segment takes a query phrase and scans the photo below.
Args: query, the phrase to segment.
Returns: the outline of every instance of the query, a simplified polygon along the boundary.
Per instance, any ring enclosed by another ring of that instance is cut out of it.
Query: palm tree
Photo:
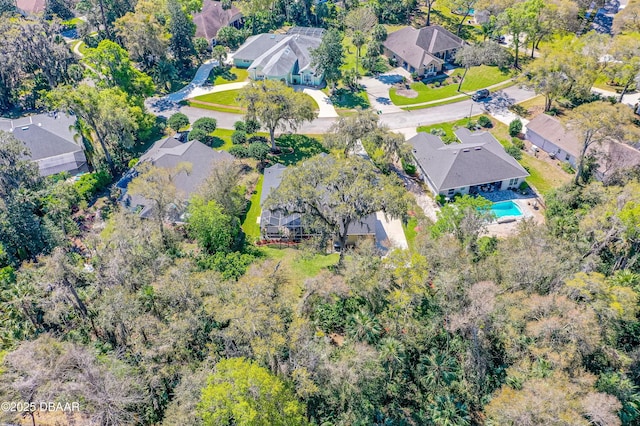
[[[433,424],[441,426],[466,426],[470,425],[470,419],[466,405],[455,400],[453,396],[448,393],[444,395],[439,395],[434,398],[434,402],[429,405],[428,410]]]
[[[352,40],[353,43],[356,48],[356,59],[355,66],[356,74],[358,71],[358,67],[359,61],[361,54],[361,50],[362,46],[366,43],[366,38],[364,34],[360,31],[355,31],[353,35]]]
[[[380,341],[378,349],[379,355],[382,362],[389,370],[389,379],[392,378],[394,370],[401,365],[404,358],[404,345],[396,339],[391,337],[386,337]]]
[[[94,162],[95,158],[95,153],[94,142],[92,139],[92,132],[90,128],[86,124],[83,120],[78,118],[73,125],[69,126],[69,129],[73,134],[74,141],[77,143],[81,143],[84,148],[85,156],[89,165],[90,165],[92,169],[95,169],[96,165]]]
[[[457,379],[457,373],[458,367],[456,359],[443,352],[437,350],[433,350],[427,355],[421,355],[418,367],[419,380],[424,387],[430,391],[447,387]]]
[[[374,315],[364,310],[360,310],[349,317],[347,328],[348,335],[355,339],[369,343],[374,343],[378,338],[382,330],[382,328]]]

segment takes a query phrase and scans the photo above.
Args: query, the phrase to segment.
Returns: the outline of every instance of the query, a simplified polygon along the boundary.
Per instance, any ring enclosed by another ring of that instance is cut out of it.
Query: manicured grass
[[[275,259],[281,261],[283,267],[291,271],[292,279],[301,283],[305,279],[317,276],[321,271],[337,264],[340,255],[336,253],[328,254],[318,254],[310,255],[306,254],[301,250],[290,248],[281,249],[268,247],[260,247],[259,249],[269,258]]]
[[[65,21],[62,22],[62,25],[68,26],[72,26],[76,27],[78,25],[83,22],[83,20],[77,17],[72,18],[72,19]]]
[[[466,126],[469,120],[468,118],[464,118],[453,122],[447,122],[426,126],[421,126],[417,128],[417,132],[425,132],[430,133],[434,129],[439,129],[443,130],[446,134],[445,138],[455,139],[456,137],[453,131],[457,128]],[[471,117],[471,121],[476,121],[480,115],[476,115]]]
[[[261,213],[260,200],[264,176],[261,174],[256,185],[254,193],[251,197],[249,203],[249,208],[242,224],[242,228],[248,240],[258,240],[260,237],[260,227],[257,221],[258,217]]]
[[[461,94],[457,90],[457,83],[453,83],[442,87],[430,87],[426,84],[421,82],[413,82],[410,87],[418,93],[417,97],[411,98],[401,96],[396,93],[396,88],[392,88],[389,93],[391,101],[396,105],[409,105],[437,100],[455,96]],[[501,70],[497,67],[482,66],[471,68],[468,72],[462,86],[461,92],[469,92],[497,84],[510,78],[510,74]],[[452,75],[460,75],[465,71],[461,69],[456,69]]]
[[[448,98],[444,100],[440,101],[434,101],[425,105],[416,105],[404,107],[401,107],[401,109],[407,111],[424,109],[444,105],[460,102],[470,98],[471,93],[460,97],[452,98]],[[508,81],[495,87],[490,90],[495,91],[500,90],[517,84],[513,81]]]
[[[239,106],[237,99],[242,89],[234,89],[225,91],[198,96],[187,101],[188,105],[193,107],[218,111],[225,112],[239,113],[244,113],[244,109]],[[313,103],[315,110],[319,110],[319,107],[316,101],[311,97],[305,94]]]
[[[82,40],[74,40],[73,42],[69,43],[69,47],[72,52],[73,52],[77,45],[78,47],[79,45],[78,50],[82,55],[86,54],[86,49],[87,51],[88,47]]]
[[[247,69],[232,67],[221,74],[217,75],[214,82],[214,85],[221,85],[230,83],[246,81],[248,78],[248,73]]]
[[[359,107],[363,109],[366,109],[370,107],[369,100],[366,91],[353,92],[345,88],[339,88],[330,98],[331,102],[333,103],[334,107],[349,110]]]
[[[552,164],[524,153],[520,162],[531,175],[526,179],[529,184],[534,187],[543,197],[552,189],[558,188],[571,180],[572,176],[565,172],[558,166]]]
[[[213,133],[214,141],[213,148],[228,151],[233,145],[231,137],[234,131],[233,129],[227,129],[217,128]],[[268,134],[263,132],[259,132],[254,135],[268,137]],[[240,116],[238,120],[243,119]],[[253,134],[249,136],[254,136]]]
[[[403,222],[403,228],[409,249],[413,249],[415,245],[415,239],[417,235],[416,227],[418,226],[418,221],[416,217],[411,217],[406,224]]]
[[[205,102],[214,104],[218,105],[237,106],[238,104],[236,99],[239,95],[241,89],[235,89],[231,90],[225,91],[203,95],[193,98],[194,101]]]
[[[290,135],[282,135],[276,138],[276,145],[282,149],[282,153],[276,156],[270,156],[271,162],[286,165],[284,166],[294,165],[306,159],[327,151],[322,145],[320,140],[321,136],[312,136],[294,134]],[[294,152],[289,152],[291,147]]]

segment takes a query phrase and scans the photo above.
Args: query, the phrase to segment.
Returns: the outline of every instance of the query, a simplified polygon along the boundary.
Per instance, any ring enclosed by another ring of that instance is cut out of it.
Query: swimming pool
[[[516,203],[512,201],[505,201],[504,202],[492,203],[491,210],[495,215],[497,219],[507,216],[519,217],[523,215],[522,211]]]

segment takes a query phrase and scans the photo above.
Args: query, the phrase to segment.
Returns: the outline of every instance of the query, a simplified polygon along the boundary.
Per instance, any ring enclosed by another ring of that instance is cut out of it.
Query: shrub
[[[259,122],[256,120],[246,120],[245,125],[245,130],[247,134],[251,134],[255,133],[259,130],[261,126]]]
[[[111,177],[109,173],[103,170],[92,173],[84,174],[75,182],[74,187],[79,197],[87,202],[91,200],[95,194],[106,188],[111,183]]]
[[[409,175],[415,175],[415,174],[417,170],[415,165],[410,161],[409,161],[402,159],[402,166],[404,171]]]
[[[236,121],[234,124],[234,130],[239,131],[246,131],[246,124],[245,122],[240,120],[241,121]]]
[[[526,181],[523,181],[519,186],[519,190],[522,191],[527,191],[530,187]]]
[[[270,147],[263,143],[257,142],[253,142],[248,147],[248,156],[255,159],[259,161],[263,161],[267,156],[270,151]]]
[[[250,144],[258,142],[262,143],[267,144],[268,142],[267,138],[263,136],[252,136],[248,138],[247,142]]]
[[[520,138],[513,137],[511,142],[512,142],[513,145],[519,149],[523,150],[525,148],[525,144],[523,140],[519,139]]]
[[[573,168],[569,163],[563,162],[562,161],[561,166],[562,170],[569,174],[575,174],[575,170]]]
[[[446,133],[444,129],[440,128],[434,128],[430,130],[430,132],[431,134],[442,137],[446,136]]]
[[[486,128],[492,127],[492,123],[489,117],[483,115],[479,117],[477,122],[481,127]]]
[[[445,196],[441,194],[438,194],[436,197],[436,199],[437,203],[441,205],[441,206],[445,204]]]
[[[189,132],[188,137],[188,141],[197,140],[203,143],[207,144],[210,138],[206,132],[203,129],[197,128]]]
[[[230,148],[228,152],[232,155],[238,158],[247,158],[249,155],[247,146],[243,145],[235,145]]]
[[[207,117],[203,117],[196,120],[193,124],[192,128],[195,130],[200,129],[204,131],[207,135],[212,133],[216,130],[217,126],[217,120],[213,118]]]
[[[510,136],[514,137],[521,133],[523,126],[521,121],[519,118],[515,118],[509,125],[509,132]]]
[[[132,168],[139,163],[139,158],[132,158],[128,163],[128,168]]]
[[[510,146],[505,149],[506,152],[517,160],[520,160],[522,157],[522,151],[518,148],[514,146]]]
[[[419,76],[417,72],[412,72],[411,74],[411,78],[415,81],[418,81],[419,80]]]
[[[232,141],[232,143],[237,145],[240,144],[244,144],[247,140],[246,136],[246,132],[241,130],[238,130],[234,131],[231,137]]]
[[[470,130],[475,130],[477,127],[478,123],[477,123],[473,120],[469,120],[465,125],[466,128]]]
[[[168,119],[167,124],[170,128],[177,132],[184,128],[189,126],[190,122],[188,118],[185,114],[181,113],[175,113]]]

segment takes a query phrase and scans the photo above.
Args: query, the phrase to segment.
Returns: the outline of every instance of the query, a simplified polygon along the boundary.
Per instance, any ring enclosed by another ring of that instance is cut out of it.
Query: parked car
[[[475,101],[477,101],[488,98],[490,94],[490,91],[487,89],[482,89],[477,91],[472,95],[472,99]]]

